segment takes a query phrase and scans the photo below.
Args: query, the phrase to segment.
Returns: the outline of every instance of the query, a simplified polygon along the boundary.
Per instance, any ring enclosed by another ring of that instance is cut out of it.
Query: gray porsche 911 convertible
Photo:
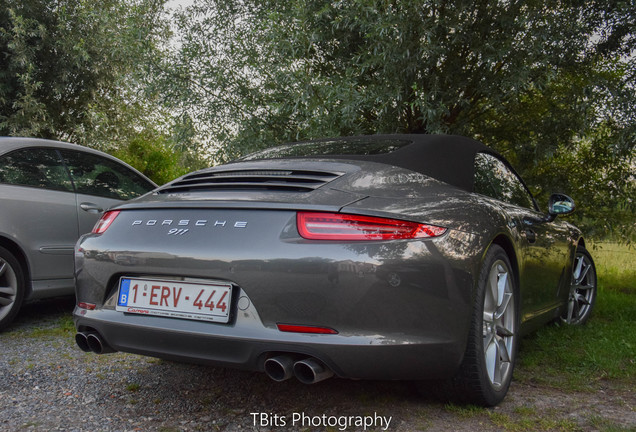
[[[547,213],[542,212],[518,175],[500,155],[475,140],[456,136],[430,135],[375,135],[304,142],[268,149],[232,163],[188,174],[140,198],[121,205],[104,214],[92,233],[82,237],[76,247],[76,342],[82,350],[100,353],[123,351],[170,359],[263,371],[277,382],[293,377],[309,384],[334,376],[357,379],[414,380],[438,380],[459,401],[494,406],[504,398],[510,384],[520,336],[554,319],[577,325],[588,320],[596,297],[596,271],[579,229],[555,217],[574,211],[573,200],[560,192],[551,196]]]

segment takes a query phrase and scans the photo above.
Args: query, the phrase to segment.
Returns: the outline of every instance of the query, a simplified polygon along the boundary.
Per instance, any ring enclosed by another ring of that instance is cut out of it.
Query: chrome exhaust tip
[[[96,333],[89,333],[86,337],[87,344],[90,350],[91,351],[97,354],[103,354],[115,352],[115,350],[110,347],[102,338],[99,334],[95,332]]]
[[[279,355],[281,356],[272,357],[266,360],[264,364],[265,373],[266,373],[268,377],[275,381],[280,382],[284,381],[294,376],[293,368],[294,366],[294,360],[290,356],[284,355]]]
[[[88,344],[87,337],[89,333],[83,332],[77,332],[75,336],[75,341],[77,345],[82,351],[86,352],[90,352],[92,351]]]
[[[317,360],[312,358],[294,362],[293,370],[294,374],[299,381],[305,384],[313,384],[332,377],[334,373],[322,363]]]

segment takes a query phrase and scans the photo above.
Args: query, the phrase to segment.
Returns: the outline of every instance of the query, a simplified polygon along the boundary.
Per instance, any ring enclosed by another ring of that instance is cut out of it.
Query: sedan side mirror
[[[548,206],[548,215],[547,220],[550,221],[554,220],[558,215],[564,215],[569,214],[573,212],[575,208],[575,204],[573,199],[567,195],[563,194],[556,193],[551,195],[549,199]]]

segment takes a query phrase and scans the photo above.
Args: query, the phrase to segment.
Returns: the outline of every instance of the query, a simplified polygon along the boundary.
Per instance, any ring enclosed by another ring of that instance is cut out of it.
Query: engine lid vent
[[[232,190],[265,190],[295,192],[310,192],[340,177],[344,173],[310,170],[272,170],[255,169],[251,170],[228,170],[199,172],[187,175],[180,179],[169,184],[158,190],[158,193],[175,193],[197,191]]]

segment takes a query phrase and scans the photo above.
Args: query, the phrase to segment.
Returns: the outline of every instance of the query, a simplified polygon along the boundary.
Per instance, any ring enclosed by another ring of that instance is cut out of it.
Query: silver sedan
[[[73,247],[80,235],[90,231],[104,210],[121,202],[147,193],[157,187],[154,183],[130,166],[107,154],[78,145],[40,139],[0,137],[0,243],[0,329],[5,327],[14,319],[24,301],[73,293],[74,285],[73,272]]]

